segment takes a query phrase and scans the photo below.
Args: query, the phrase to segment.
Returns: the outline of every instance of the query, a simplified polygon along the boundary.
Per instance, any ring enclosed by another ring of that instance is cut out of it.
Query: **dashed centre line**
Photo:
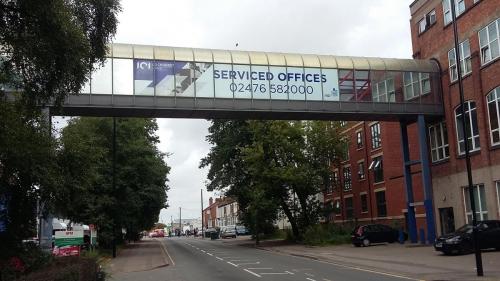
[[[312,281],[317,281],[315,279],[307,278],[306,277],[307,280]]]
[[[261,275],[258,274],[250,270],[246,269],[243,270],[257,277],[261,278]]]

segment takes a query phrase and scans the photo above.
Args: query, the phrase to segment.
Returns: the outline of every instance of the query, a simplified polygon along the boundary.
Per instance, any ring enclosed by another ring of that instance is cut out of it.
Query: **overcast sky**
[[[120,43],[224,49],[342,55],[411,58],[411,48],[409,20],[410,16],[409,7],[411,0],[306,0],[175,0],[122,0],[123,10],[119,16],[118,31],[114,41]],[[171,216],[178,219],[180,206],[183,218],[193,218],[200,217],[200,189],[205,187],[206,175],[207,171],[198,169],[200,159],[206,155],[210,147],[205,138],[209,122],[195,119],[158,119],[161,151],[172,153],[167,162],[172,168],[170,176],[169,208],[161,212],[160,221],[169,222]],[[205,202],[206,207],[209,194],[204,190]]]

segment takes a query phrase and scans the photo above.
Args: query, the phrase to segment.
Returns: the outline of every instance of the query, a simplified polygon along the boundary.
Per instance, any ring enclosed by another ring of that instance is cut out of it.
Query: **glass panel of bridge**
[[[96,70],[92,73],[91,88],[91,94],[112,94],[112,70],[111,59],[107,59],[101,67],[98,63],[95,66]]]
[[[229,72],[232,71],[232,64],[214,64],[214,71],[215,95],[216,98],[233,98],[233,92],[235,88],[233,81],[229,76]]]
[[[155,81],[154,78],[154,74],[156,66],[156,62],[154,60],[140,59],[134,59],[133,62],[134,87],[134,95],[154,95],[154,85]]]
[[[270,74],[268,66],[256,65],[251,65],[252,73],[252,78],[253,98],[256,99],[262,100],[262,99],[266,100],[270,99],[269,82]]]
[[[249,77],[250,73],[250,65],[233,65],[233,82],[236,86],[234,92],[234,99],[250,99],[252,96],[252,88]]]
[[[175,62],[175,91],[177,97],[194,97],[194,83],[195,62]]]
[[[340,100],[343,101],[355,101],[354,90],[354,71],[349,69],[350,70],[339,70],[339,80]]]
[[[357,70],[355,72],[355,85],[356,101],[358,101],[367,102],[372,100],[371,94],[371,90],[369,76],[370,72],[365,70],[361,71]]]
[[[155,92],[156,96],[175,96],[175,73],[176,67],[178,63],[168,60],[155,60],[154,77]]]
[[[274,100],[286,100],[288,99],[288,95],[285,91],[287,86],[287,71],[286,67],[275,66],[271,66],[269,69],[273,76],[273,78],[270,83],[270,89],[271,99]]]
[[[318,68],[305,68],[305,84],[306,100],[315,101],[321,101],[322,99],[322,79],[323,81],[321,70]]]
[[[196,97],[200,97],[213,98],[214,96],[214,90],[213,67],[214,63],[210,63],[195,63],[194,79],[195,81]]]
[[[113,95],[133,95],[133,63],[132,59],[119,59],[113,58]]]
[[[396,96],[395,81],[396,73],[392,72],[380,71],[375,71],[371,70],[370,73],[370,79],[372,102],[396,102]],[[401,87],[399,87],[399,88],[401,92]]]
[[[289,100],[305,100],[306,96],[305,77],[305,73],[303,68],[297,67],[287,67],[287,76],[288,84],[285,88],[285,92],[288,93]]]
[[[337,69],[322,69],[321,71],[326,81],[322,81],[323,93],[323,100],[328,101],[338,101],[339,99],[339,77],[338,79],[339,74]]]

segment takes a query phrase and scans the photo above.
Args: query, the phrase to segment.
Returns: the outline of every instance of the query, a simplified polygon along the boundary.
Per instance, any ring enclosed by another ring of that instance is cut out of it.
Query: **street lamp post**
[[[455,59],[457,67],[458,82],[460,99],[461,117],[461,124],[464,135],[464,143],[466,164],[468,183],[468,190],[472,215],[473,237],[473,245],[475,253],[476,268],[478,276],[484,276],[482,263],[481,250],[478,244],[478,234],[477,223],[476,208],[475,204],[472,174],[468,139],[469,141],[469,132],[466,128],[466,115],[464,93],[460,57],[460,50],[458,40],[458,36],[456,19],[455,0],[450,0],[451,6],[452,21],[454,36]],[[469,109],[469,115],[471,112]]]

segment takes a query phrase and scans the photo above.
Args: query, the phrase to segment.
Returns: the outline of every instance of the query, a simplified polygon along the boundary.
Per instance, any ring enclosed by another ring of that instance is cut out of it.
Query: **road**
[[[308,281],[391,281],[412,280],[418,280],[412,278],[358,268],[323,262],[300,257],[285,255],[253,248],[240,246],[233,243],[226,243],[220,240],[212,241],[208,239],[180,238],[169,238],[160,240],[166,252],[165,256],[170,266],[144,271],[113,274],[112,280],[121,281],[140,281],[144,280],[167,281],[206,281],[245,280]]]

